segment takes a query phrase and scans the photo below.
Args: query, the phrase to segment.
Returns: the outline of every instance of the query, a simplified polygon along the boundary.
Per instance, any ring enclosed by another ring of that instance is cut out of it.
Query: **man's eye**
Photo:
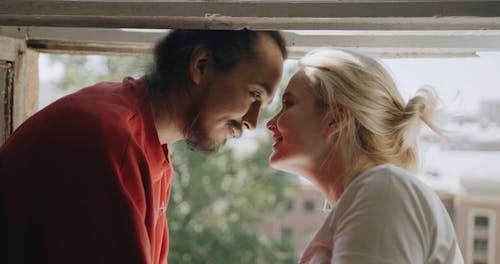
[[[251,91],[250,93],[253,98],[257,100],[261,100],[261,93],[257,91]]]

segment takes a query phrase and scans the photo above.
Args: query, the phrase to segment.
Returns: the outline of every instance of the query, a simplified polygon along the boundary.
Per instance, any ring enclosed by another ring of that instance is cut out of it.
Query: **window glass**
[[[477,227],[487,228],[489,224],[489,218],[485,216],[476,216],[474,221],[474,225]]]
[[[314,201],[309,200],[305,200],[307,201],[304,201],[304,211],[308,213],[314,213],[315,209],[315,205]]]
[[[482,239],[475,239],[474,242],[474,251],[478,253],[483,253],[487,252],[488,246],[488,240]]]

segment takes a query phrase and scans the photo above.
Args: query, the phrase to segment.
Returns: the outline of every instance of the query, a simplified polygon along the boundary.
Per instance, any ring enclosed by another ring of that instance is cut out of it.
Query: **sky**
[[[406,99],[418,89],[422,84],[428,84],[436,88],[438,94],[443,100],[447,104],[466,114],[477,114],[479,110],[479,104],[481,100],[500,100],[500,52],[485,52],[477,54],[480,57],[459,58],[419,59],[384,59],[383,62],[391,71],[398,84],[401,91]]]

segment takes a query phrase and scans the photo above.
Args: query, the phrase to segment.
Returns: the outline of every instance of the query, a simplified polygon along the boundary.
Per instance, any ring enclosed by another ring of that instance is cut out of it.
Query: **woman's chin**
[[[295,173],[289,169],[291,169],[290,166],[287,166],[287,160],[284,158],[278,155],[278,153],[272,153],[269,159],[269,163],[271,168],[278,170],[290,173]]]
[[[280,156],[278,152],[274,151],[270,154],[269,159],[269,163],[272,168],[279,169],[276,167],[280,162],[282,158]]]
[[[297,175],[307,175],[311,173],[315,165],[311,160],[310,156],[302,155],[298,155],[294,153],[286,152],[286,155],[284,155],[284,152],[273,152],[269,158],[269,163],[271,168],[278,170]]]

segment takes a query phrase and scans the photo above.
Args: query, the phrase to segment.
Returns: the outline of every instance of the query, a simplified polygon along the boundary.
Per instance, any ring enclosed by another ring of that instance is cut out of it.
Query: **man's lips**
[[[229,129],[229,132],[231,136],[231,137],[236,138],[240,136],[242,131],[237,127],[231,124],[228,125]]]

